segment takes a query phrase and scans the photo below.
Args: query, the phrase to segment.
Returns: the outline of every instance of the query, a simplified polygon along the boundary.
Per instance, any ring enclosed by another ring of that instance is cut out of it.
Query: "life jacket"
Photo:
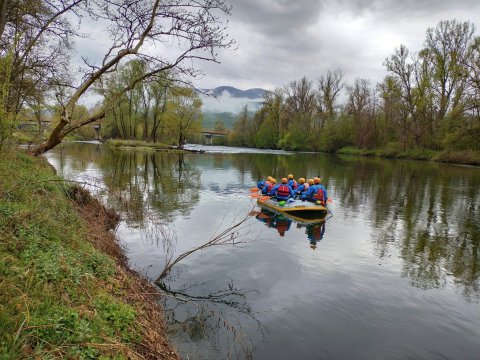
[[[296,181],[296,180],[293,179],[292,182],[293,180],[293,184],[292,189],[294,189],[292,190],[297,189],[298,185]]]
[[[290,188],[285,184],[281,184],[278,188],[276,192],[277,196],[283,197],[287,197],[287,199],[290,195]]]
[[[269,181],[266,181],[264,185],[264,189],[262,189],[262,192],[267,193],[269,193],[272,189],[274,186],[274,184]]]
[[[319,201],[321,205],[325,206],[325,202],[324,193],[322,188],[318,187],[314,195],[313,196],[313,200],[314,198],[315,202]]]

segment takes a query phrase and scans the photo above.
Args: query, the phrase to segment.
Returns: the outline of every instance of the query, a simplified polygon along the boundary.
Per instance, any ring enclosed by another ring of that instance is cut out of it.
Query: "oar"
[[[256,192],[260,190],[256,187],[257,188],[250,188],[250,192]]]

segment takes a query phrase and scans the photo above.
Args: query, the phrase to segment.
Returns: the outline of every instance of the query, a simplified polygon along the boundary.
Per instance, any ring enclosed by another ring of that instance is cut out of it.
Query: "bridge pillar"
[[[212,134],[208,133],[209,134],[205,134],[205,141],[206,145],[212,145],[213,142],[212,141],[213,137]]]
[[[101,140],[100,135],[100,131],[101,127],[100,124],[94,124],[93,127],[95,131],[95,140],[101,141],[99,140]]]

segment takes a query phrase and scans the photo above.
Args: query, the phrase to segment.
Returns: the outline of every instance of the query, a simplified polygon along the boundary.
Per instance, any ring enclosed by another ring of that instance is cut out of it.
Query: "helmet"
[[[288,182],[287,178],[282,178],[281,182],[284,184],[287,184]]]
[[[316,184],[320,184],[321,182],[321,178],[317,177],[314,178],[314,183]]]
[[[309,179],[308,182],[309,185],[313,185],[314,183],[314,179]]]
[[[269,181],[273,180],[272,179],[272,176],[268,176],[267,179]]]
[[[292,174],[289,174],[288,177],[288,179],[293,179],[294,178]]]
[[[305,178],[299,178],[299,183],[301,184],[305,183]]]
[[[271,178],[270,182],[274,184],[276,183],[276,179],[272,178]]]

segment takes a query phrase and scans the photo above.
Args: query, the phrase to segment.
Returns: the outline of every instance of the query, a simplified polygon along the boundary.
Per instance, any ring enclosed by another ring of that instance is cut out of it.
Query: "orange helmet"
[[[314,179],[309,179],[308,182],[309,185],[313,185],[314,183]]]
[[[273,180],[272,179],[272,176],[268,176],[267,179],[269,181]]]
[[[314,183],[316,184],[320,184],[321,182],[321,178],[317,177],[314,178]]]
[[[291,174],[289,174],[288,177],[288,179],[292,179],[295,177]]]
[[[272,178],[271,178],[270,182],[274,184],[276,183],[276,179]]]
[[[287,178],[282,178],[281,182],[284,184],[287,184],[288,182]]]
[[[299,178],[299,183],[301,184],[305,183],[305,178]]]

